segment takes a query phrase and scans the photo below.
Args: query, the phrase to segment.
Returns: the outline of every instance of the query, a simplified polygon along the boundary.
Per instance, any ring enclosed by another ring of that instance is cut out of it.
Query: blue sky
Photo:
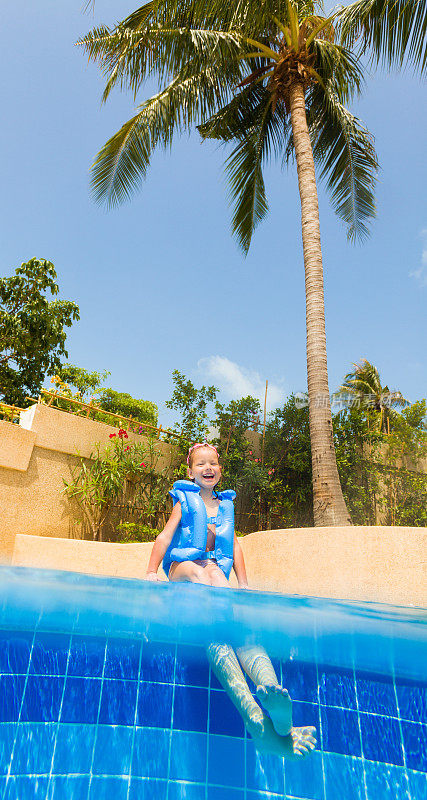
[[[163,402],[172,394],[171,370],[178,369],[196,382],[220,385],[223,401],[248,392],[262,396],[266,377],[270,386],[270,405],[275,405],[291,392],[306,390],[304,279],[296,172],[273,164],[266,172],[270,214],[256,232],[248,258],[243,257],[230,233],[230,216],[223,170],[223,152],[213,143],[201,143],[197,133],[176,141],[172,153],[156,152],[147,181],[131,202],[109,212],[93,203],[89,189],[89,165],[105,141],[132,115],[134,104],[130,94],[113,93],[105,106],[100,103],[103,81],[96,66],[88,63],[75,41],[97,23],[112,24],[136,7],[138,3],[96,0],[94,13],[84,13],[84,0],[3,0],[1,10],[2,107],[4,120],[0,130],[2,166],[0,274],[7,275],[33,255],[55,263],[62,297],[77,301],[82,317],[66,337],[70,361],[91,370],[111,370],[110,386],[158,403],[160,421],[165,425],[173,421]],[[408,71],[402,74],[371,73],[362,99],[352,106],[374,135],[381,168],[377,193],[378,214],[369,240],[363,246],[351,246],[321,187],[319,194],[324,269],[329,378],[331,391],[337,388],[352,363],[364,357],[378,365],[383,381],[413,401],[426,395],[427,212],[425,198],[426,170],[425,148],[426,130],[425,83]]]

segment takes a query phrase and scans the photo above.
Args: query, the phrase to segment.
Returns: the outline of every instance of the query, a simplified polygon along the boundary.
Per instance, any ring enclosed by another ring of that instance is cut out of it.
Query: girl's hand
[[[148,572],[145,577],[144,580],[155,582],[159,582],[161,580],[157,574],[156,572]]]

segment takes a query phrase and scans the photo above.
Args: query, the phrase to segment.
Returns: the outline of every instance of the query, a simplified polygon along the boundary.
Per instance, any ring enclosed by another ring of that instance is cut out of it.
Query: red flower
[[[111,439],[116,436],[116,433],[111,433],[109,436],[110,440]]]
[[[120,438],[128,438],[128,435],[125,429],[121,428],[120,427],[118,434]]]
[[[125,451],[127,451],[131,449],[130,446],[127,446],[125,449]]]
[[[143,462],[142,462],[138,465],[145,468],[146,466],[147,465]]]
[[[249,450],[249,454],[252,455],[253,454],[252,450]]]

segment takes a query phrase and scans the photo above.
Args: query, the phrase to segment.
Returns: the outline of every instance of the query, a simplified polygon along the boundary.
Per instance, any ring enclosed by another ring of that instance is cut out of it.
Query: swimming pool
[[[254,800],[258,798],[321,800],[421,800],[427,797],[427,707],[425,611],[358,604],[190,586],[163,585],[20,568],[0,568],[0,797],[4,800],[225,800]],[[204,649],[212,639],[238,645],[255,641],[265,646],[294,701],[294,724],[317,726],[318,750],[303,762],[286,762],[275,756],[258,754],[246,734],[239,715],[209,668]]]

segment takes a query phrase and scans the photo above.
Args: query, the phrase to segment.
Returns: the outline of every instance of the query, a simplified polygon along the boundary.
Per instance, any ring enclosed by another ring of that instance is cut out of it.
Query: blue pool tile
[[[92,770],[95,775],[125,775],[129,773],[133,732],[132,728],[119,726],[109,726],[99,725],[97,729],[94,758]]]
[[[53,768],[53,772],[59,775],[74,774],[88,774],[90,771],[96,729],[94,725],[74,724],[59,724],[57,734]]]
[[[92,778],[88,800],[127,800],[129,784],[128,778],[99,777],[95,776]]]
[[[142,680],[152,682],[172,683],[174,676],[175,654],[175,646],[161,643],[143,643],[142,650],[141,667],[140,676]]]
[[[34,640],[29,668],[29,672],[34,674],[49,675],[65,675],[71,636],[62,634],[40,633],[36,633]]]
[[[45,800],[48,787],[48,777],[43,777],[36,775],[28,776],[10,777],[6,783],[6,787],[4,796],[4,800]]]
[[[21,715],[21,720],[25,721],[42,722],[48,722],[57,721],[58,719],[64,684],[64,677],[53,677],[37,675],[30,675],[27,681],[23,701]]]
[[[217,689],[224,690],[224,688],[217,678],[213,671],[210,668],[210,685],[211,689]]]
[[[400,718],[410,721],[427,723],[427,685],[424,684],[420,685],[410,681],[406,680],[405,681],[396,679],[396,688],[400,714]]]
[[[65,776],[61,775],[52,777],[49,786],[47,800],[87,800],[89,785],[89,776]]]
[[[177,780],[201,782],[205,782],[206,776],[206,736],[199,733],[179,731],[172,731],[170,762],[170,780]]]
[[[313,726],[316,728],[318,741],[320,741],[320,710],[317,704],[306,702],[293,702],[292,707],[293,724],[298,727]]]
[[[403,751],[399,724],[396,719],[362,713],[360,713],[360,719],[363,753],[365,758],[372,761],[376,761],[403,766]]]
[[[418,772],[408,769],[407,772],[409,787],[409,792],[411,800],[427,800],[427,775],[423,772]]]
[[[319,667],[319,695],[320,703],[330,706],[335,706],[352,709],[356,709],[356,702],[355,679],[353,670],[345,669],[341,668],[339,669],[327,666]]]
[[[137,725],[142,726],[165,728],[171,728],[171,718],[173,687],[169,685],[161,684],[153,684],[142,682],[139,685],[139,690],[137,714]]]
[[[167,794],[167,782],[159,780],[133,778],[131,780],[128,800],[166,800]]]
[[[33,634],[4,632],[0,632],[0,673],[17,674],[26,674],[28,667],[33,638]]]
[[[408,781],[405,768],[383,763],[374,763],[369,761],[365,761],[366,786],[367,790],[367,800],[399,800],[410,800]]]
[[[239,788],[244,784],[245,777],[244,770],[245,761],[244,752],[245,743],[242,739],[223,736],[210,735],[208,745],[209,749],[208,766],[208,783]]]
[[[283,664],[283,678],[282,683],[294,700],[302,700],[310,702],[318,702],[317,672],[315,664],[309,664],[305,662],[299,662],[292,660]]]
[[[261,792],[247,791],[247,800],[282,800],[283,795],[279,795],[275,793],[265,792]],[[291,800],[295,800],[295,798],[291,798]]]
[[[11,774],[15,775],[22,774],[42,774],[50,772],[54,748],[56,732],[56,725],[51,723],[50,724],[40,723],[20,723],[18,726],[15,744],[11,766]]]
[[[178,645],[176,656],[176,666],[175,683],[191,686],[209,687],[209,665],[207,660],[206,651],[202,648],[190,646]]]
[[[361,759],[351,757],[327,752],[324,756],[325,788],[326,800],[360,800],[366,800],[366,794],[363,767],[363,763]],[[375,800],[386,800],[380,794]],[[303,766],[304,769],[309,760],[307,759]]]
[[[4,775],[7,774],[17,729],[16,723],[0,723],[0,775]]]
[[[233,703],[224,691],[210,690],[209,726],[210,733],[244,737],[245,729],[242,718]]]
[[[359,710],[369,712],[395,717],[398,717],[395,689],[392,679],[384,676],[373,675],[368,673],[356,673]]]
[[[133,681],[110,679],[112,680],[104,680],[102,690],[99,720],[100,723],[111,724],[133,725],[135,718],[135,711],[137,691],[137,683]]]
[[[235,789],[220,787],[208,786],[207,793],[207,800],[244,800],[244,792],[239,790]],[[248,800],[250,795],[254,793],[248,793]],[[258,799],[258,794],[256,796]]]
[[[180,782],[175,782],[169,784],[168,800],[206,800],[206,794],[205,785]]]
[[[170,738],[170,731],[166,730],[145,728],[137,728],[135,734],[131,774],[138,777],[167,779]]]
[[[176,686],[175,689],[173,715],[173,728],[179,730],[188,730],[206,732],[207,728],[208,706],[208,693],[207,689],[182,686]]]
[[[323,750],[338,753],[356,756],[361,756],[361,747],[357,715],[354,711],[335,708],[321,707],[321,719],[323,742]]]
[[[25,684],[25,676],[4,675],[0,677],[0,722],[15,722],[18,720]]]
[[[122,639],[111,639],[107,641],[107,647],[105,661],[104,677],[111,678],[132,679],[134,680],[138,678],[141,649],[141,642],[137,641]]]
[[[68,664],[68,675],[86,677],[100,677],[102,674],[105,656],[106,643],[104,639],[91,638],[86,636],[78,636],[76,635],[72,637]]]
[[[427,772],[427,725],[402,721],[402,732],[406,758],[407,767],[413,770]]]
[[[284,792],[284,766],[283,759],[275,755],[258,752],[255,748],[252,739],[246,739],[246,785],[248,789],[268,791],[283,794]]]
[[[101,681],[98,679],[67,677],[65,684],[64,696],[61,713],[61,722],[82,723],[95,723],[97,720],[100,694],[101,690]]]
[[[322,756],[320,752],[316,751],[303,761],[285,761],[285,784],[286,794],[291,796],[309,798],[312,800],[324,800],[324,793],[322,763]],[[343,794],[340,800],[352,800],[351,794],[348,796]]]

